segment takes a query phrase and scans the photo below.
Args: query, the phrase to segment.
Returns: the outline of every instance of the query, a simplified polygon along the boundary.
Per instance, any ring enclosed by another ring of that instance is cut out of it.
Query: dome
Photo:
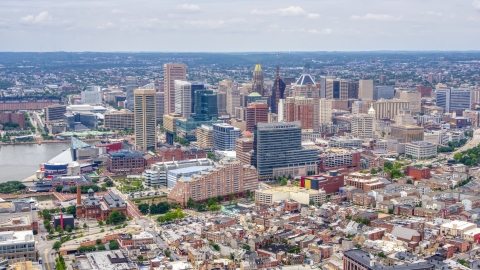
[[[375,115],[375,109],[373,108],[373,104],[371,104],[371,106],[369,110],[368,109],[368,114],[371,115]]]

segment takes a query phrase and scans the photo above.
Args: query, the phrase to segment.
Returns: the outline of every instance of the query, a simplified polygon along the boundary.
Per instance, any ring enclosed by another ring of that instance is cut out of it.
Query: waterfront
[[[18,180],[20,181],[34,174],[39,168],[39,164],[48,161],[70,147],[70,142],[63,142],[61,143],[47,143],[39,145],[35,144],[5,145],[0,145],[0,182],[4,182],[12,180]],[[88,144],[96,144],[92,142]]]

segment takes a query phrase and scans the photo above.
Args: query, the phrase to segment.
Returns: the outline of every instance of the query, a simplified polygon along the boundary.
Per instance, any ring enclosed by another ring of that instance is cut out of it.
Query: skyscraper
[[[213,142],[214,150],[227,151],[231,151],[235,150],[236,139],[240,137],[240,129],[234,127],[225,123],[213,124]]]
[[[191,112],[191,83],[185,81],[179,80],[174,80],[175,95],[174,100],[175,112],[181,114],[183,118],[190,118]]]
[[[253,72],[252,92],[258,92],[260,95],[265,96],[264,81],[264,77],[263,72],[261,68],[261,65],[257,63]]]
[[[361,80],[360,79],[359,84],[358,98],[362,100],[363,101],[372,101],[373,99],[373,80]]]
[[[174,81],[177,80],[186,81],[186,64],[164,64],[164,86],[165,104],[164,108],[165,110],[165,114],[167,114],[175,112],[175,85]]]
[[[126,102],[127,100],[126,108],[132,111],[133,111],[134,107],[134,91],[138,86],[137,82],[137,78],[133,76],[128,76],[125,78],[126,82]]]
[[[218,118],[217,97],[217,93],[211,90],[207,90],[197,90],[195,93],[195,115],[192,117],[197,121],[207,121],[213,118]]]
[[[285,114],[285,122],[291,122],[300,121],[302,129],[314,129],[314,127],[317,124],[314,122],[317,118],[314,117],[315,105],[318,99],[310,98],[306,98],[302,96],[297,96],[295,97],[287,97],[285,101],[285,107],[286,105]]]
[[[276,71],[276,78],[272,88],[272,92],[270,104],[271,108],[271,112],[274,113],[278,114],[278,104],[280,99],[285,99],[284,94],[286,86],[286,85],[280,77],[279,70],[279,66],[277,66]]]
[[[239,107],[240,105],[240,89],[239,91],[238,86],[235,82],[235,84],[232,84],[232,87],[228,87],[226,91],[226,112],[232,117],[235,113],[235,107]]]
[[[329,79],[335,79],[335,76],[321,76],[319,80],[320,87],[319,96],[321,98],[326,98],[326,80]]]
[[[374,86],[373,93],[373,98],[374,100],[387,99],[393,99],[395,95],[395,91],[393,87],[391,86]]]
[[[348,99],[358,99],[358,95],[359,83],[357,82],[350,81],[348,85]]]
[[[319,125],[327,125],[332,123],[332,100],[324,99],[326,98],[321,98],[319,101]]]
[[[326,87],[325,91],[326,97],[327,99],[344,100],[348,100],[349,94],[349,81],[340,79],[326,79]]]
[[[152,84],[152,88],[147,88],[148,86],[144,88],[134,90],[134,111],[135,133],[135,143],[138,149],[145,151],[155,149],[157,140],[156,133],[156,116],[155,89]]]
[[[195,92],[198,90],[205,90],[205,88],[204,84],[198,83],[192,83],[191,88],[191,113],[195,113],[195,103],[196,99],[195,96]]]
[[[268,122],[268,104],[264,103],[260,103],[254,102],[256,103],[251,103],[247,106],[246,111],[246,130],[252,132],[254,131],[254,127],[257,123],[262,122]]]
[[[374,136],[374,128],[373,130],[374,122],[374,118],[369,114],[356,114],[352,116],[351,123],[351,134],[355,137],[362,139],[366,139],[375,137]]]
[[[290,123],[259,123],[255,126],[254,137],[254,156],[252,161],[256,166],[260,180],[269,180],[273,179],[274,169],[297,166],[306,166],[318,163],[317,149],[303,149],[301,143],[301,126],[300,122],[292,122]]]
[[[471,89],[467,88],[458,88],[460,89],[452,88],[452,89],[445,87],[440,87],[436,89],[437,101],[437,106],[444,108],[445,112],[459,111],[467,109],[470,109],[471,103]]]

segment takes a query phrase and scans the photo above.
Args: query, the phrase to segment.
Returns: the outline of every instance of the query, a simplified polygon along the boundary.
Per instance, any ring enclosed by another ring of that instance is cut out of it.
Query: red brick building
[[[339,188],[344,186],[344,175],[340,174],[336,171],[329,171],[328,174],[319,175],[311,176],[302,176],[300,182],[300,186],[308,189],[325,190],[326,194],[337,193],[339,192]]]
[[[252,132],[254,131],[254,127],[257,123],[262,122],[268,123],[268,104],[264,103],[250,103],[246,108],[246,130]]]
[[[420,168],[413,166],[407,166],[406,171],[406,175],[411,177],[415,180],[426,179],[430,179],[431,177],[430,168]]]
[[[25,125],[25,117],[23,113],[9,112],[3,112],[1,113],[0,114],[0,124],[2,123],[4,124],[9,122],[18,124],[20,128],[24,129]]]
[[[158,159],[160,160],[155,162],[179,161],[190,159],[202,158],[206,158],[206,153],[204,150],[200,149],[194,149],[196,148],[186,150],[182,150],[180,146],[172,147],[162,146],[157,149],[157,150],[159,158]]]
[[[109,217],[111,212],[115,210],[128,216],[127,205],[125,201],[118,195],[110,191],[109,193],[102,196],[101,198],[95,197],[94,191],[91,188],[88,192],[88,196],[82,200],[80,190],[81,190],[80,186],[77,186],[77,195],[76,216],[79,218],[93,218],[99,220],[107,220]]]
[[[107,170],[110,172],[119,174],[134,173],[141,173],[145,170],[146,166],[146,162],[141,151],[136,151],[122,150],[115,152],[110,152],[107,156]]]
[[[333,170],[339,170],[343,169],[348,170],[352,170],[356,171],[360,170],[360,165],[361,153],[347,150],[343,149],[336,149],[335,151],[331,151],[322,153],[319,157],[320,157],[320,161],[318,167],[320,172],[325,172]]]

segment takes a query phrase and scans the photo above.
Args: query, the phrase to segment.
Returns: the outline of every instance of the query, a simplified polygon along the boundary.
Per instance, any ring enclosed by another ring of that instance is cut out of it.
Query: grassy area
[[[135,192],[144,190],[143,183],[143,179],[128,179],[123,176],[115,176],[117,177],[112,177],[112,178],[115,182],[117,189],[124,193],[131,192]]]
[[[167,196],[165,195],[161,195],[157,196],[151,196],[139,198],[136,198],[132,199],[134,203],[138,205],[139,204],[145,203],[150,205],[152,202],[156,204],[160,203],[158,202],[163,202],[167,201]]]

